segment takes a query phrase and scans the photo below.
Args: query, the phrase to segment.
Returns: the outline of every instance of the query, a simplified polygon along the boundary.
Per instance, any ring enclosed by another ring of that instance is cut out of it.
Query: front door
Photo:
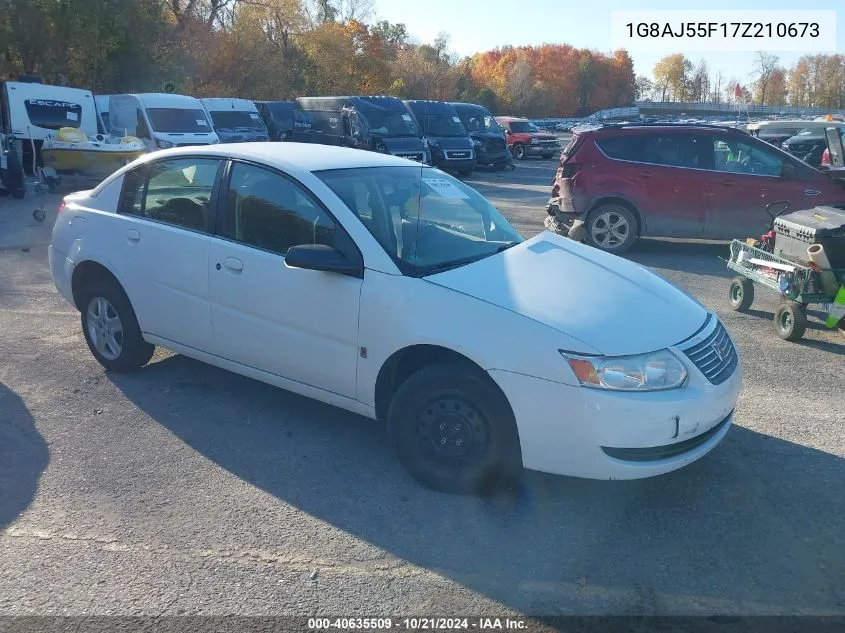
[[[346,245],[342,228],[312,194],[292,180],[278,173],[250,164],[236,162],[232,164],[228,188],[218,224],[218,237],[211,240],[208,274],[211,280],[212,319],[216,354],[244,365],[352,398],[356,396],[356,377],[358,353],[358,322],[361,279],[339,274],[288,267],[283,257],[290,247],[303,244]]]
[[[213,343],[207,270],[209,241],[215,220],[214,203],[221,160],[197,157],[161,160],[126,173],[119,209],[124,221],[113,225],[120,234],[114,236],[114,243],[119,244],[116,263],[120,276],[125,282],[143,332],[207,352]]]
[[[744,239],[748,237],[758,237],[771,226],[771,217],[765,208],[772,203],[789,202],[789,210],[795,210],[815,206],[820,191],[805,187],[795,180],[783,177],[784,165],[788,159],[775,151],[764,147],[762,143],[746,142],[733,136],[710,136],[713,147],[713,167],[705,187],[705,196],[707,204],[707,217],[705,227],[705,237],[712,239]],[[773,205],[771,211],[779,214],[783,212],[785,205]]]

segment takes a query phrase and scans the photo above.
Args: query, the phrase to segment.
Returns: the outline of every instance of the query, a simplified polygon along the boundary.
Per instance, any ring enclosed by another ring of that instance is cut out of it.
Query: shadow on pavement
[[[382,424],[174,355],[130,376],[107,375],[138,407],[194,449],[240,479],[403,560],[436,573],[520,611],[538,614],[575,613],[651,614],[656,613],[824,613],[845,612],[845,506],[841,498],[845,461],[837,456],[735,426],[720,446],[704,459],[680,471],[653,479],[624,482],[593,481],[528,473],[522,487],[484,499],[440,495],[421,488],[406,476],[390,453]],[[160,397],[163,383],[173,387],[167,398]],[[190,408],[191,416],[178,413],[179,407]]]
[[[49,453],[46,443],[35,427],[33,418],[21,398],[0,382],[0,530],[14,521],[28,507],[35,497],[41,475],[49,463]]]

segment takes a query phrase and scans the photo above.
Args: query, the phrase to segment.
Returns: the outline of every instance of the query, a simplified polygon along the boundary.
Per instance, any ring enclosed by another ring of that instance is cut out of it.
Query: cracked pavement
[[[522,488],[484,499],[445,496],[420,488],[395,463],[380,424],[160,350],[149,367],[131,377],[107,374],[93,359],[82,340],[78,314],[56,294],[47,268],[45,244],[56,200],[48,197],[46,226],[30,225],[28,202],[0,200],[0,321],[0,615],[279,614],[389,615],[508,614],[845,614],[845,428],[841,406],[845,383],[845,341],[815,321],[802,344],[782,342],[773,333],[774,298],[761,291],[750,315],[727,310],[726,246],[701,242],[643,241],[628,255],[686,288],[723,318],[740,349],[746,378],[734,427],[714,453],[683,470],[654,479],[629,482],[589,481],[529,473]],[[554,161],[523,161],[514,172],[476,175],[472,180],[527,236],[541,231]]]

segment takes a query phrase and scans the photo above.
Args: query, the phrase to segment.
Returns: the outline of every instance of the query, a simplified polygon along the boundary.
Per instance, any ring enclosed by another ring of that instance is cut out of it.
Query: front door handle
[[[821,194],[820,190],[809,189],[805,189],[804,191],[804,195],[809,196],[816,196]]]
[[[224,261],[224,266],[231,271],[240,273],[243,269],[243,262],[236,258],[231,257],[227,257]]]
[[[129,229],[126,234],[127,239],[132,243],[137,243],[141,237],[140,233],[137,230]]]

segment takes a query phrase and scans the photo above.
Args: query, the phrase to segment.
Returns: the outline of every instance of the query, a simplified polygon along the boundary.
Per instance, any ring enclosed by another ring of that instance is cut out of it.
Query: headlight
[[[173,143],[166,140],[157,139],[157,144],[159,148],[164,149],[170,148],[174,146]]]
[[[560,352],[567,361],[582,386],[618,391],[653,391],[670,389],[680,387],[685,383],[688,375],[686,368],[677,356],[668,349],[647,354],[615,357],[589,357]]]
[[[439,142],[435,140],[428,140],[428,146],[434,148],[439,148],[440,146]]]
[[[479,148],[482,147],[483,144],[481,140],[477,139],[473,139],[473,145],[475,148]]]
[[[539,142],[540,141],[536,138],[532,137],[530,141],[531,144],[535,144]]]

